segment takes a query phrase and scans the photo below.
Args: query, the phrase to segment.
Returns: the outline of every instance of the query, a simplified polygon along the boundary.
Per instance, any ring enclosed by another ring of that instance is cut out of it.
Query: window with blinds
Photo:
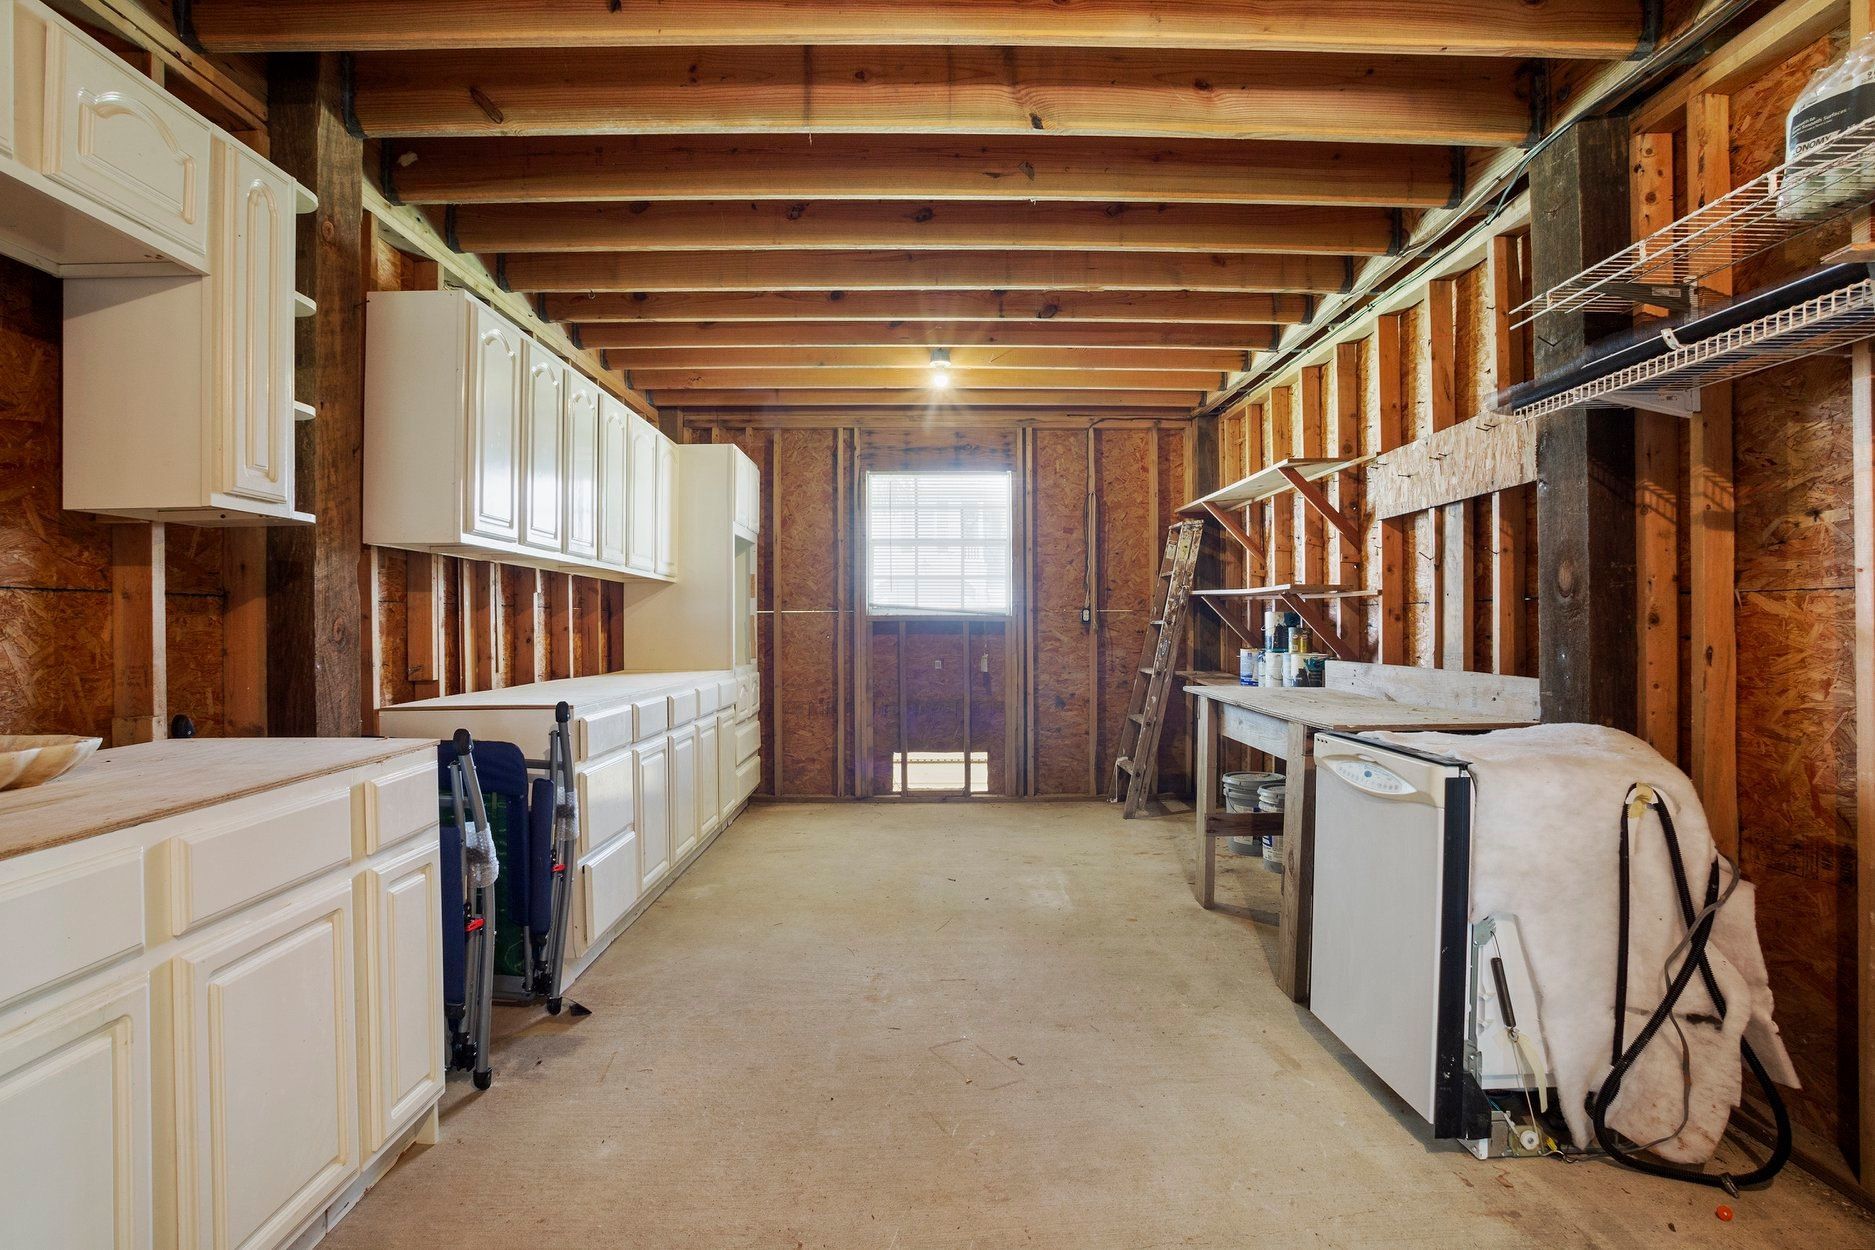
[[[1012,476],[1007,472],[872,472],[866,474],[867,609],[873,615],[965,615],[1006,616],[1011,612]]]

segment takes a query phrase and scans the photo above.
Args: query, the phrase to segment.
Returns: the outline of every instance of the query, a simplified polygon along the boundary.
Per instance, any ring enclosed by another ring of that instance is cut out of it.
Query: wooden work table
[[[1323,688],[1250,687],[1193,680],[1184,687],[1197,701],[1197,772],[1198,892],[1201,905],[1215,910],[1215,846],[1217,838],[1248,833],[1279,833],[1286,841],[1276,977],[1293,1001],[1306,1004],[1308,999],[1313,850],[1313,737],[1320,731],[1485,731],[1529,725],[1539,719],[1537,680],[1329,661]],[[1287,779],[1284,812],[1250,819],[1220,813],[1220,741],[1226,737],[1284,762]]]

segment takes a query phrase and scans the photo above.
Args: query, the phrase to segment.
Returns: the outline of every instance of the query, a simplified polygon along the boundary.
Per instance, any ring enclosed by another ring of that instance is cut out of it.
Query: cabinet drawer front
[[[581,862],[580,871],[585,912],[585,947],[589,948],[628,912],[639,896],[638,844],[635,834],[627,833],[599,850]]]
[[[698,687],[696,694],[698,713],[698,717],[707,717],[715,713],[718,709],[718,688],[713,682]]]
[[[371,855],[423,833],[434,833],[439,823],[439,774],[434,762],[426,759],[423,763],[390,776],[365,782],[365,815],[362,855]]]
[[[207,251],[211,133],[207,124],[168,101],[161,89],[54,20],[47,26],[45,175],[127,217],[176,244],[181,258],[203,266]]]
[[[205,816],[207,827],[171,838],[166,844],[168,865],[169,933],[178,936],[211,919],[351,861],[353,849],[350,793],[320,782],[314,789],[295,787],[282,792],[277,801],[260,808],[244,804],[227,805],[239,811],[210,810]]]
[[[0,1007],[33,992],[51,987],[142,950],[144,932],[144,888],[142,849],[129,848],[56,867],[0,888],[0,990]]]
[[[629,745],[635,738],[633,707],[629,705],[621,705],[580,718],[581,762],[596,760]]]
[[[716,683],[716,711],[733,709],[740,700],[740,681],[736,678],[725,678]]]
[[[761,736],[759,719],[750,718],[736,723],[734,761],[739,764],[753,757],[759,749]]]
[[[699,711],[697,690],[684,690],[670,693],[668,697],[669,711],[669,723],[672,728],[688,724],[696,719]]]
[[[634,815],[634,767],[630,753],[620,752],[601,763],[587,767],[577,775],[578,796],[580,809],[579,832],[579,851],[584,852],[605,844],[632,826]]]
[[[4,1212],[6,1246],[147,1248],[151,1234],[149,1175],[151,1143],[150,1018],[147,976],[65,1008],[0,1041],[0,1123],[18,1131],[0,1132],[0,1212]]]
[[[740,764],[737,771],[737,801],[748,798],[758,788],[761,772],[759,755],[751,757]]]
[[[672,724],[668,699],[663,694],[639,700],[632,705],[635,723],[635,741],[642,741],[664,734]]]

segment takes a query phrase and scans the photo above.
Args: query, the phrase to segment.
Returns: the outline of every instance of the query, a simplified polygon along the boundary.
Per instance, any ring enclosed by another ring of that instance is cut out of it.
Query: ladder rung
[[[1149,621],[1148,624],[1155,627],[1163,627],[1166,623],[1165,619],[1162,618]]]
[[[1116,767],[1130,775],[1135,771],[1132,759],[1123,755],[1116,760]]]
[[[1128,720],[1132,722],[1143,726],[1146,722],[1144,715],[1139,713],[1133,713],[1128,715]]]

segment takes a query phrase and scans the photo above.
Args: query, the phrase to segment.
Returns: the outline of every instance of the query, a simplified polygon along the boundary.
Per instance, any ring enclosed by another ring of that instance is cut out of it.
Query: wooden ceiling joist
[[[581,323],[576,328],[585,347],[598,349],[708,351],[739,355],[760,350],[872,349],[945,347],[957,350],[1018,347],[1064,351],[1105,348],[1163,353],[1247,352],[1273,350],[1278,335],[1274,325],[1221,325],[1170,323],[1018,322],[841,322],[780,320],[741,322],[699,322]]]
[[[1166,253],[952,251],[840,251],[818,252],[733,252],[530,253],[501,256],[497,270],[511,289],[529,292],[785,292],[887,290],[1032,290],[1329,293],[1349,289],[1355,274],[1347,257]]]
[[[1060,136],[960,138],[833,135],[721,136],[722,135],[385,140],[380,174],[386,194],[412,204],[533,203],[558,201],[781,200],[1001,200],[1444,207],[1454,200],[1462,180],[1462,149],[1412,145],[1291,143],[1264,141],[1115,139]]]
[[[1246,326],[1302,323],[1311,316],[1310,296],[1182,292],[1072,292],[932,291],[910,290],[855,292],[772,292],[547,294],[538,301],[544,318],[559,322],[699,322],[788,321],[939,322],[1004,321],[1048,325],[1079,321],[1137,323],[1168,322]]]
[[[1084,410],[1101,408],[1174,410],[1186,415],[1206,398],[1202,391],[1112,391],[1019,389],[936,392],[927,387],[868,390],[820,389],[779,390],[763,388],[671,391],[651,396],[658,407],[679,409],[706,408],[888,407],[935,411],[965,408],[1031,408],[1065,410]]]
[[[841,346],[825,348],[791,347],[716,347],[603,349],[602,359],[608,369],[622,369],[629,374],[674,369],[713,370],[749,370],[851,368],[929,371],[933,359],[930,347]],[[1219,374],[1247,368],[1248,352],[1224,350],[1171,350],[1147,347],[1101,348],[972,347],[947,348],[951,367],[961,370],[992,368],[1055,371],[1100,370],[1206,370]]]
[[[1487,56],[1617,59],[1634,54],[1642,40],[1641,6],[1631,0],[1374,0],[1356,5],[1302,0],[1077,0],[1073,3],[986,3],[982,0],[855,0],[807,5],[795,0],[522,0],[468,4],[456,0],[195,0],[177,5],[194,34],[210,51],[409,50],[430,48],[697,45],[904,44],[1125,47],[1387,53],[1421,52]]]
[[[834,133],[1075,135],[1502,146],[1527,140],[1533,123],[1525,75],[1515,60],[1474,58],[1069,48],[832,47],[571,48],[527,56],[501,49],[359,56],[355,69],[354,119],[371,136]]]
[[[967,249],[1283,253],[1379,256],[1394,251],[1401,228],[1396,213],[1388,209],[1314,206],[1042,202],[864,202],[690,201],[686,202],[487,204],[451,208],[442,224],[458,248],[471,253],[700,250]]]
[[[660,369],[629,372],[628,383],[636,390],[667,394],[684,390],[717,390],[748,386],[779,390],[808,389],[869,390],[925,386],[927,380],[894,368],[811,367],[790,369],[776,368],[757,373],[736,369]],[[1227,379],[1217,371],[1088,369],[1070,373],[1053,369],[988,368],[951,368],[948,389],[957,392],[1024,389],[1126,391],[1206,391],[1218,388]]]

